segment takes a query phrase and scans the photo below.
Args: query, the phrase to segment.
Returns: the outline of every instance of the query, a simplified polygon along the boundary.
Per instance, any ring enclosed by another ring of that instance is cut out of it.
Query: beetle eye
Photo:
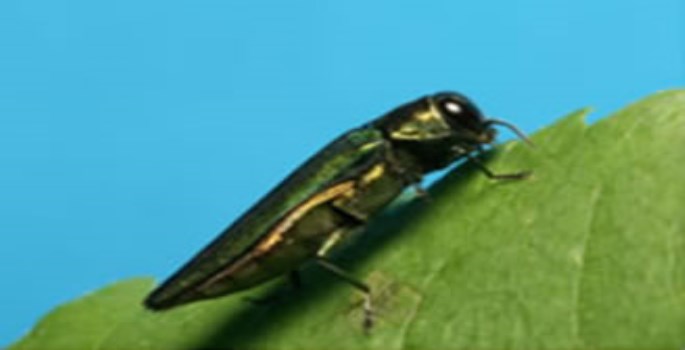
[[[445,99],[439,103],[440,108],[445,115],[453,119],[458,120],[464,122],[469,122],[473,118],[471,110],[468,105],[464,105],[464,103],[454,99]]]
[[[471,104],[467,100],[463,101],[449,97],[438,102],[438,105],[441,112],[454,127],[478,130],[482,128],[482,118],[478,110]]]
[[[450,114],[456,115],[461,113],[463,109],[462,108],[457,101],[448,100],[443,103],[443,109]]]

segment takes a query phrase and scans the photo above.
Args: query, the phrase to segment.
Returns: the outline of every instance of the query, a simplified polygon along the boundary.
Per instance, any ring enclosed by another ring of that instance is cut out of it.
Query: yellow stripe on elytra
[[[263,253],[268,251],[274,246],[283,240],[286,232],[303,216],[313,208],[321,204],[343,195],[353,189],[355,185],[353,181],[347,181],[329,188],[318,194],[312,197],[296,208],[282,220],[278,224],[256,248],[258,253]]]
[[[266,253],[283,240],[286,233],[298,220],[313,208],[344,194],[349,191],[354,189],[354,181],[346,181],[331,187],[318,194],[313,196],[297,207],[293,211],[277,224],[257,246],[254,251],[248,253],[240,258],[235,262],[211,278],[200,285],[199,289],[210,287],[213,284],[230,275],[252,261],[256,257]]]

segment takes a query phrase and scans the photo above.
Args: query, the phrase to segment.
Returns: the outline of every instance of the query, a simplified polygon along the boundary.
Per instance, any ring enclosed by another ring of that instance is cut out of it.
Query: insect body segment
[[[313,260],[325,269],[350,282],[366,295],[366,315],[365,326],[371,326],[371,304],[368,286],[356,280],[326,257],[327,253],[338,243],[345,240],[351,231],[361,227],[411,185],[418,186],[424,174],[447,166],[464,157],[471,159],[491,177],[520,178],[521,174],[494,175],[472,155],[494,140],[495,134],[492,124],[504,125],[523,135],[507,122],[485,119],[475,106],[464,96],[454,93],[441,93],[422,98],[404,105],[362,127],[344,134],[317,153],[267,195],[175,274],[149,295],[145,302],[147,307],[158,310],[165,309],[199,300],[217,297],[252,287],[273,278],[295,271],[305,262]]]

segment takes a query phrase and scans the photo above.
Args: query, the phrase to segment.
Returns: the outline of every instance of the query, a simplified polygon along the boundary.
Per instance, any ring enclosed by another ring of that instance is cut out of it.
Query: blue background
[[[530,133],[577,107],[592,105],[599,117],[644,95],[685,84],[685,12],[681,0],[643,1],[611,0],[427,1],[151,1],[5,0],[0,3],[0,236],[1,311],[0,316],[0,345],[14,341],[51,307],[123,278],[143,275],[166,276],[304,159],[340,132],[362,123],[407,100],[441,89],[458,89],[473,97],[488,114],[511,120]]]

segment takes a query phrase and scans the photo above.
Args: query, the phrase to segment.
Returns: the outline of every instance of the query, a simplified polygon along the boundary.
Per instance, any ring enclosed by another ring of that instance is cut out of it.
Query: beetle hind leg
[[[322,256],[318,256],[315,261],[323,268],[337,277],[350,284],[362,293],[364,297],[363,309],[364,313],[363,326],[364,332],[368,334],[373,325],[373,312],[371,290],[367,284],[358,280],[349,273],[328,259]]]
[[[286,293],[295,292],[299,291],[302,287],[302,283],[301,276],[298,270],[292,270],[288,275],[288,290],[281,289],[269,294],[264,296],[254,297],[246,297],[245,300],[253,304],[258,305],[271,305],[279,302],[285,297]]]

